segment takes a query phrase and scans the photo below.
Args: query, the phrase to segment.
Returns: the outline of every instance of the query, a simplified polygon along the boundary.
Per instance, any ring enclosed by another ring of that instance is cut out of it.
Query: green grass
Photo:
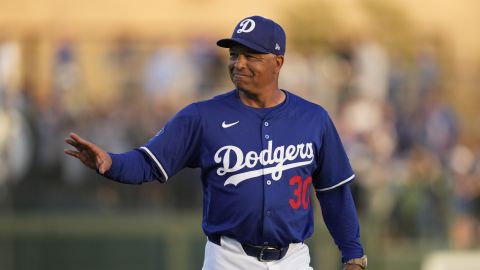
[[[206,239],[201,230],[201,217],[199,213],[151,213],[133,214],[102,215],[80,214],[65,215],[45,214],[3,215],[0,220],[0,270],[11,270],[102,269],[113,269],[117,270],[130,269],[165,269],[186,270],[201,269]],[[369,256],[370,269],[385,270],[420,270],[422,257],[436,247],[423,244],[406,242],[394,244],[386,244],[379,229],[373,225],[362,223],[362,237],[366,251]],[[315,235],[307,241],[311,250],[312,266],[316,269],[340,269],[339,253],[319,216],[317,218]]]

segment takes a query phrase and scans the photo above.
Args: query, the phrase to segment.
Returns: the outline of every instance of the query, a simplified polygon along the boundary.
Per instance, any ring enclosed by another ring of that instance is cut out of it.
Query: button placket
[[[269,127],[270,123],[267,121],[265,121],[263,122],[264,128],[261,129],[264,131],[264,137],[266,140],[270,139],[270,135],[269,134],[265,134],[267,131],[267,127]],[[267,186],[269,186],[273,183],[272,182],[269,178],[268,180],[265,181],[267,182],[265,182]],[[265,148],[265,144],[266,144],[264,141],[263,146],[264,144],[264,150]],[[264,177],[265,179],[265,176]]]
[[[264,188],[264,198],[263,215],[266,217],[263,221],[264,235],[267,239],[271,237],[272,221],[272,212],[271,197],[274,196],[273,191],[274,193],[273,182],[271,179],[271,175],[267,175],[263,174]],[[269,130],[271,123],[267,122],[269,121],[264,120],[261,127],[262,137],[262,150],[268,149],[269,141],[271,143],[272,137]],[[269,241],[265,241],[263,245],[269,245]],[[263,166],[264,169],[268,167],[268,164]]]
[[[264,121],[263,126],[264,124],[263,132],[264,130],[264,137],[267,141],[268,140],[270,139],[270,135],[268,134],[267,127],[271,126],[269,125],[271,124],[267,121]]]

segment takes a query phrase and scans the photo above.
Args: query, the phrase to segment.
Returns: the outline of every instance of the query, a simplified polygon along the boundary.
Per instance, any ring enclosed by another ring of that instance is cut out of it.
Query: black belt
[[[274,261],[282,259],[286,254],[288,250],[288,246],[284,247],[272,246],[258,246],[244,243],[246,244],[242,244],[243,249],[247,255],[257,258],[259,261],[264,262]],[[220,246],[221,244],[220,240],[221,236],[215,236],[209,236],[208,239],[212,242]]]

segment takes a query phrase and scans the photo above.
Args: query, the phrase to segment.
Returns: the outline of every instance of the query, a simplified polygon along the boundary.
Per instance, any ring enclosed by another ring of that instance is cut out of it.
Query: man
[[[144,146],[123,154],[111,154],[72,133],[66,142],[77,149],[64,151],[81,160],[84,164],[109,178],[123,183],[136,184],[157,179],[163,183],[184,167],[200,167],[202,171],[202,181],[204,193],[203,229],[208,238],[203,269],[207,270],[228,269],[311,269],[309,251],[303,241],[313,234],[313,213],[309,195],[313,185],[322,208],[323,217],[335,241],[342,253],[342,259],[347,270],[362,269],[366,267],[366,261],[360,241],[358,220],[348,183],[355,177],[333,123],[324,109],[285,90],[281,90],[278,85],[279,73],[284,63],[285,45],[285,33],[279,25],[271,20],[258,16],[244,18],[235,28],[232,38],[219,40],[216,44],[229,49],[230,57],[228,67],[231,79],[235,86],[234,90],[206,101],[191,104],[178,113]]]

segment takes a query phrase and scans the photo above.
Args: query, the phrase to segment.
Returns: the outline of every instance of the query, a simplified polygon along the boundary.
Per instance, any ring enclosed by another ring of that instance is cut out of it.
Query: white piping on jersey
[[[312,163],[313,159],[313,157],[311,160],[294,163],[288,164],[284,166],[276,166],[263,169],[260,169],[246,172],[231,176],[225,181],[224,186],[228,185],[229,184],[237,185],[241,182],[252,178],[264,175],[272,174],[273,175],[278,172],[280,172],[280,173],[286,170],[307,165]],[[278,180],[280,179],[275,179],[272,176],[273,180],[279,181]]]
[[[165,178],[164,182],[168,180],[168,176],[166,172],[159,161],[158,160],[148,148],[144,147],[140,147],[140,149],[143,149],[153,160],[160,169]]]
[[[317,189],[316,190],[316,191],[321,192],[330,190],[340,186],[352,180],[355,176],[355,174],[353,174],[353,175],[337,184],[333,186],[327,188]]]

